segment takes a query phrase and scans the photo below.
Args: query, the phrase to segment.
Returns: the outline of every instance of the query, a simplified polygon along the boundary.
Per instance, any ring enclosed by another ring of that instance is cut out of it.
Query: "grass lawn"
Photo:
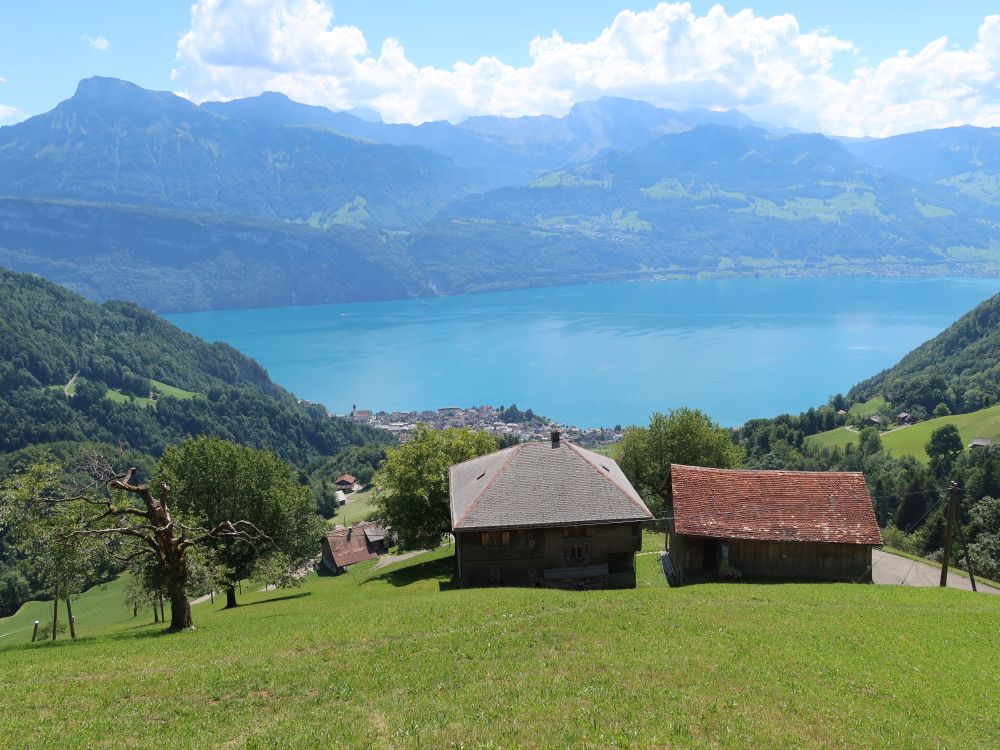
[[[347,495],[349,502],[345,505],[340,507],[337,512],[331,520],[332,523],[347,526],[365,519],[367,515],[373,511],[373,493],[370,488]]]
[[[108,389],[106,392],[106,398],[117,403],[127,403],[131,401],[145,408],[151,407],[155,408],[156,404],[154,399],[146,397],[137,397],[127,395],[115,389]]]
[[[923,462],[928,462],[928,457],[924,448],[934,430],[946,424],[954,424],[959,430],[963,443],[967,445],[975,437],[986,437],[1000,443],[1000,404],[979,411],[930,419],[913,425],[899,428],[882,434],[881,439],[885,451],[896,456],[911,455]],[[823,447],[843,447],[850,443],[857,444],[859,438],[858,433],[842,428],[835,429],[806,437],[807,444]]]
[[[235,611],[204,604],[194,608],[196,630],[167,636],[161,626],[133,625],[72,642],[0,645],[5,690],[0,698],[0,737],[6,747],[247,747],[251,748],[626,747],[991,747],[1000,733],[1000,649],[996,649],[1000,598],[960,591],[842,584],[796,585],[714,584],[671,589],[662,584],[658,555],[638,555],[639,587],[633,591],[568,592],[528,589],[452,590],[452,550],[446,547],[374,573],[372,560],[339,577],[309,576],[298,590],[245,594]]]
[[[611,458],[617,460],[617,456],[618,444],[608,444],[589,448],[588,449],[594,452]]]
[[[190,399],[200,395],[195,392],[185,390],[151,379],[150,383],[157,392],[163,395],[172,397],[183,400]]]
[[[1000,442],[1000,404],[985,409],[974,412],[930,419],[883,435],[882,440],[885,450],[895,455],[911,454],[923,462],[929,459],[923,448],[929,440],[932,432],[945,424],[953,424],[958,428],[964,445],[968,445],[975,437],[985,437]]]
[[[848,412],[849,416],[854,416],[863,417],[877,413],[885,406],[886,402],[884,398],[877,396],[865,402],[857,403],[852,405]]]
[[[831,430],[811,435],[805,438],[805,442],[810,445],[822,448],[844,447],[849,444],[857,444],[859,441],[859,436],[857,432],[850,430],[845,427],[841,427]]]

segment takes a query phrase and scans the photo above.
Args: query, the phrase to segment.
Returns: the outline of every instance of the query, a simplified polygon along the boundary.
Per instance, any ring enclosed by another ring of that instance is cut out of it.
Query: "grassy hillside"
[[[911,455],[924,462],[929,460],[924,448],[934,430],[946,424],[954,424],[959,430],[963,443],[967,445],[975,437],[984,437],[1000,443],[1000,405],[969,413],[936,418],[883,433],[881,437],[884,450],[893,455]],[[805,440],[810,444],[819,447],[843,447],[848,444],[857,444],[859,439],[858,433],[846,428],[839,428],[810,436]]]
[[[640,555],[640,587],[633,591],[579,593],[524,589],[450,590],[451,552],[446,548],[374,574],[369,562],[338,578],[310,576],[300,590],[248,595],[248,604],[230,612],[202,604],[195,611],[197,630],[169,637],[153,626],[126,627],[97,637],[36,646],[17,644],[0,647],[7,687],[0,699],[0,736],[30,738],[33,747],[195,746],[286,747],[870,747],[991,746],[1000,729],[995,677],[1000,669],[1000,651],[980,646],[994,642],[1000,599],[965,592],[849,585],[709,585],[670,590],[663,585],[656,555]]]
[[[945,403],[953,413],[970,412],[1000,401],[1000,295],[996,295],[977,306],[941,333],[910,352],[895,365],[851,389],[849,396],[856,401],[882,396],[903,410],[911,411],[919,405],[930,413],[938,403]]]
[[[0,456],[55,442],[88,441],[114,445],[120,442],[148,456],[158,456],[166,445],[196,434],[211,434],[274,452],[302,467],[307,461],[334,454],[348,445],[359,445],[387,438],[385,434],[342,419],[331,419],[322,407],[304,404],[272,382],[261,365],[225,344],[206,342],[184,332],[153,313],[126,302],[93,303],[61,287],[36,277],[0,269],[0,419],[6,428],[0,434]]]

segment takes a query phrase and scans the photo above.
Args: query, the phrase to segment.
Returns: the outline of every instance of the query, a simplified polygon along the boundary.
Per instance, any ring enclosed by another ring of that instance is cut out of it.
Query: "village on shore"
[[[528,442],[539,440],[547,440],[553,427],[557,427],[566,438],[578,444],[593,446],[612,444],[619,441],[623,433],[621,424],[609,427],[585,428],[562,424],[536,414],[530,409],[522,411],[515,405],[498,407],[483,405],[464,408],[453,406],[443,407],[435,410],[379,412],[354,408],[346,417],[358,423],[381,428],[395,435],[404,443],[417,424],[424,424],[436,429],[463,427],[492,434],[501,440]]]

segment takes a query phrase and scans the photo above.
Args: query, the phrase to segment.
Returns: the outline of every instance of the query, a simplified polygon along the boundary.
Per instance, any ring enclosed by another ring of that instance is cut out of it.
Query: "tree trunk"
[[[154,624],[159,623],[159,610],[155,599],[153,603],[154,617]]]
[[[52,633],[52,640],[55,641],[57,637],[57,624],[58,612],[59,590],[58,582],[55,587],[53,602],[53,610]]]
[[[65,600],[67,611],[67,615],[69,623],[71,639],[75,639],[76,636],[75,631],[75,624],[72,612],[71,600],[68,596]]]
[[[226,609],[234,608],[238,606],[236,598],[236,590],[234,586],[229,586],[226,591]]]
[[[160,617],[161,621],[165,622],[166,620],[164,610],[164,599],[161,593],[159,596],[159,601]]]

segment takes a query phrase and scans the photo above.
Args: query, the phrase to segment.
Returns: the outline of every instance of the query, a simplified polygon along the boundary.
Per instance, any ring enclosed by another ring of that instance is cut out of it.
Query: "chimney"
[[[560,431],[557,429],[551,429],[551,444],[553,448],[558,448],[560,445]]]

